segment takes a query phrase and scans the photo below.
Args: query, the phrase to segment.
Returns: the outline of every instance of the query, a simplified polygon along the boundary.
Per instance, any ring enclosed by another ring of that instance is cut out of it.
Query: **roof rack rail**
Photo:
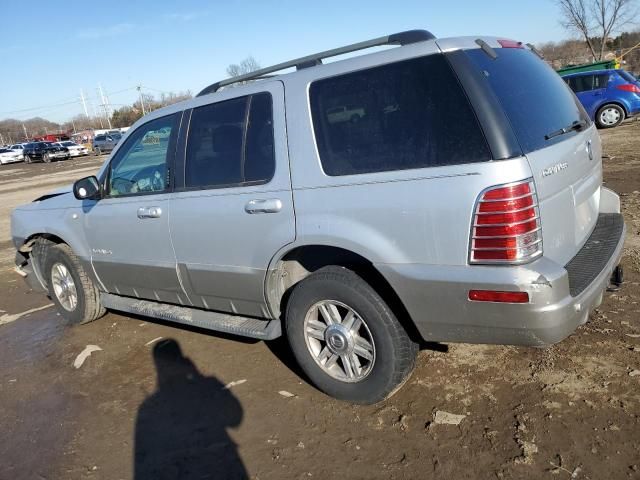
[[[210,85],[197,94],[198,97],[215,92],[222,87],[237,83],[266,77],[268,74],[289,68],[296,67],[298,70],[321,64],[323,59],[378,46],[391,45],[405,45],[433,39],[437,38],[431,32],[424,30],[409,30],[337,48],[306,56],[272,66],[264,68],[242,75],[223,80]]]

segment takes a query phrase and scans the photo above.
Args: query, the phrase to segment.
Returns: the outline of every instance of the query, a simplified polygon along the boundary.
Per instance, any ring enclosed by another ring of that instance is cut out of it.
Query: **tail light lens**
[[[616,88],[623,91],[632,92],[638,94],[640,94],[640,89],[637,85],[631,84],[621,84],[623,85],[618,85]]]
[[[524,181],[493,187],[482,193],[478,199],[474,214],[470,244],[470,263],[482,263],[517,264],[529,262],[542,254],[542,238],[538,204],[534,182],[529,179]]]

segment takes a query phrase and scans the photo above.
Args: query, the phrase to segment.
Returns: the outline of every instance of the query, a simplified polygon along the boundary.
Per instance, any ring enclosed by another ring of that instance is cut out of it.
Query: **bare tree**
[[[226,71],[229,77],[235,77],[241,75],[247,74],[260,69],[261,68],[260,64],[256,61],[254,57],[250,56],[240,62],[240,64],[232,64],[227,67]]]
[[[584,39],[594,59],[599,60],[603,59],[606,46],[609,36],[631,22],[637,13],[636,0],[556,0],[562,15],[561,24],[566,28],[580,34]]]

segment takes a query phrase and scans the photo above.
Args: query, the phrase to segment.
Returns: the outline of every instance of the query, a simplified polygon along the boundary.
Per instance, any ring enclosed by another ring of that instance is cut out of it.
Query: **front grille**
[[[595,228],[585,244],[577,254],[564,266],[569,275],[570,296],[575,297],[585,290],[602,271],[614,253],[624,229],[623,215],[615,213],[599,214]]]

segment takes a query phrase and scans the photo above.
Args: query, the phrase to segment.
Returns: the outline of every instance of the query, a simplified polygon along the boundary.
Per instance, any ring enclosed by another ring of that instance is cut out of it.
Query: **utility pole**
[[[74,120],[72,118],[71,120],[74,134],[76,134],[77,133]]]
[[[82,89],[80,89],[80,95],[82,104],[84,109],[85,115],[87,118],[88,120],[89,118],[89,116],[85,99],[84,94]]]
[[[25,136],[25,140],[28,140],[29,137],[28,134],[26,127],[23,122],[23,124],[22,125]]]
[[[107,103],[106,102],[104,94],[100,83],[99,86],[99,90],[102,101],[102,106],[104,109],[106,118],[108,123],[109,129],[113,128],[112,127],[110,119],[110,116]]]
[[[3,135],[0,132],[0,144],[4,145],[5,144]]]
[[[141,90],[143,86],[139,85],[138,84],[137,89],[139,93],[139,96],[143,113],[143,116],[146,115],[146,114],[143,95]]]

